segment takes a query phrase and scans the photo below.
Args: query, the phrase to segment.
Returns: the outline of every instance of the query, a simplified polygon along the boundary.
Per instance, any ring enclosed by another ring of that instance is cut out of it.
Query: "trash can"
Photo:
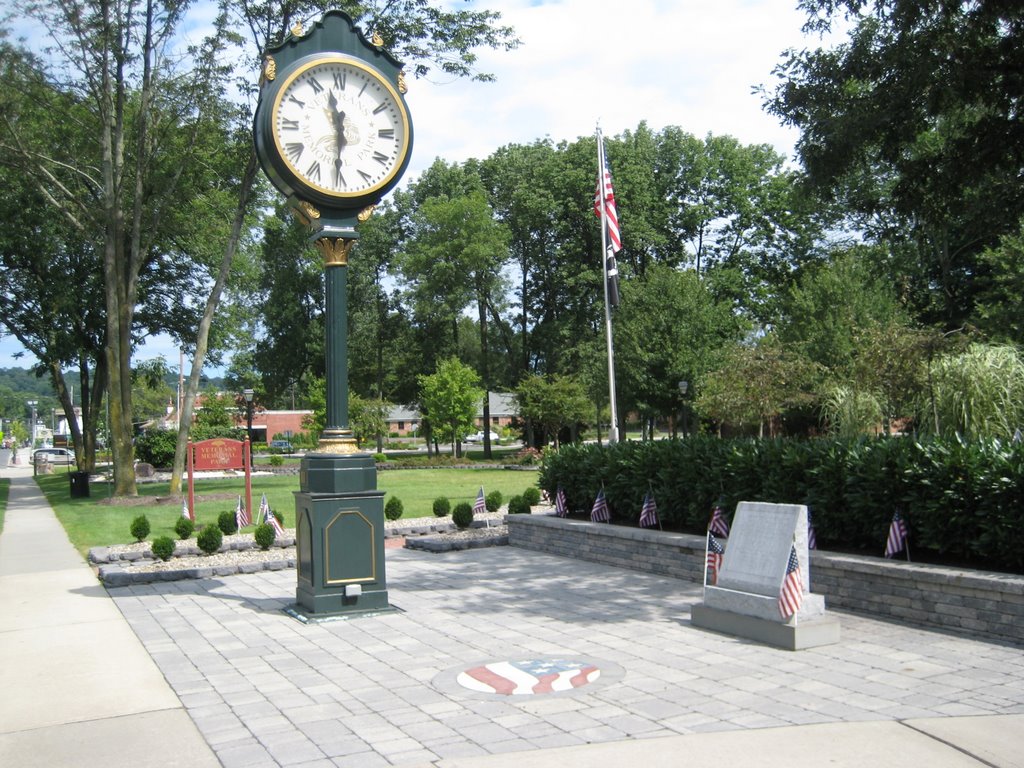
[[[70,496],[74,498],[90,497],[89,479],[91,474],[87,471],[75,471],[68,474],[70,485]]]

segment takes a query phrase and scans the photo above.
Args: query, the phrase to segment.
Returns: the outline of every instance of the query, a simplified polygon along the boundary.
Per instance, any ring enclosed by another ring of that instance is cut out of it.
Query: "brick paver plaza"
[[[843,633],[840,644],[792,653],[692,628],[688,608],[701,597],[699,585],[508,547],[498,547],[437,555],[400,549],[387,552],[390,601],[399,611],[385,615],[306,625],[282,612],[295,599],[296,573],[285,571],[112,589],[111,595],[224,766],[386,766],[593,743],[804,724],[1024,713],[1024,656],[1021,649],[839,612]],[[603,669],[601,678],[577,690],[534,696],[506,696],[469,691],[451,682],[458,671],[489,661],[563,657],[590,660]]]

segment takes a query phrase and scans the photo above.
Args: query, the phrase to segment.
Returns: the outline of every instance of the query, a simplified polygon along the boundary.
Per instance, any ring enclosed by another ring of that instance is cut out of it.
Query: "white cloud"
[[[817,43],[802,36],[803,15],[790,0],[636,0],[555,0],[538,4],[527,0],[475,4],[500,10],[503,22],[514,27],[523,44],[516,51],[480,53],[480,69],[497,75],[497,83],[411,81],[408,97],[417,136],[409,177],[417,175],[439,156],[449,161],[482,158],[507,143],[526,143],[548,136],[557,141],[593,134],[598,121],[608,136],[636,127],[643,119],[655,130],[674,124],[695,135],[731,134],[745,143],[768,143],[789,157],[797,135],[762,110],[760,97],[751,92],[754,86],[772,82],[771,72],[784,49]]]

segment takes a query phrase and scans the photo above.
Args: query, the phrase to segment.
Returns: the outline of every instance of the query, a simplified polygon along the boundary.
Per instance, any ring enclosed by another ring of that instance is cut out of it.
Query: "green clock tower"
[[[262,67],[260,96],[254,120],[254,141],[262,168],[297,216],[310,230],[310,240],[322,255],[325,269],[326,323],[327,421],[316,451],[303,458],[296,504],[298,577],[296,614],[308,620],[389,611],[384,556],[383,491],[378,490],[373,456],[359,451],[348,421],[347,342],[347,268],[360,223],[368,218],[381,197],[398,183],[410,160],[414,132],[404,93],[406,89],[401,64],[383,49],[380,39],[367,40],[346,14],[330,10],[307,32],[296,26],[281,44],[267,50]]]

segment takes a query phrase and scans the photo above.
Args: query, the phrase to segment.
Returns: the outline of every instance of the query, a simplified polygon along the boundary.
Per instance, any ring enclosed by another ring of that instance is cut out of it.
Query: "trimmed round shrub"
[[[184,517],[178,517],[174,527],[175,532],[181,540],[188,540],[194,531],[195,525],[192,520]]]
[[[156,557],[165,562],[169,560],[173,555],[175,548],[174,540],[167,536],[161,536],[154,539],[151,545],[152,554]]]
[[[387,455],[383,453],[374,453],[373,456],[375,463],[383,463],[387,462]]]
[[[209,555],[216,553],[220,549],[223,539],[223,534],[219,526],[207,525],[197,534],[197,543],[201,550]]]
[[[268,523],[260,523],[254,530],[253,534],[255,542],[260,549],[266,551],[273,543],[275,539],[275,532],[273,526]]]
[[[488,512],[497,512],[500,508],[504,500],[502,493],[498,490],[494,490],[486,494],[485,501],[485,507]]]
[[[452,512],[452,520],[458,529],[463,530],[469,528],[473,521],[474,516],[472,504],[468,502],[459,502],[454,508]]]
[[[389,520],[397,520],[402,517],[404,510],[403,504],[399,498],[392,496],[386,503],[384,511],[385,517]]]
[[[432,508],[433,510],[433,514],[438,517],[444,517],[449,515],[451,510],[449,499],[443,496],[434,499]]]
[[[513,497],[509,500],[508,509],[508,514],[530,514],[530,505],[522,495],[518,495]]]
[[[535,506],[539,504],[541,500],[541,494],[539,488],[532,486],[524,490],[522,496],[529,506]]]
[[[225,535],[232,535],[238,532],[236,515],[234,511],[224,511],[218,517],[217,527]]]
[[[140,515],[132,520],[130,527],[130,534],[139,542],[144,541],[150,533],[151,529],[150,523],[145,515]]]
[[[280,455],[274,454],[269,457],[268,461],[271,466],[278,467],[282,466],[284,463],[284,459]]]

